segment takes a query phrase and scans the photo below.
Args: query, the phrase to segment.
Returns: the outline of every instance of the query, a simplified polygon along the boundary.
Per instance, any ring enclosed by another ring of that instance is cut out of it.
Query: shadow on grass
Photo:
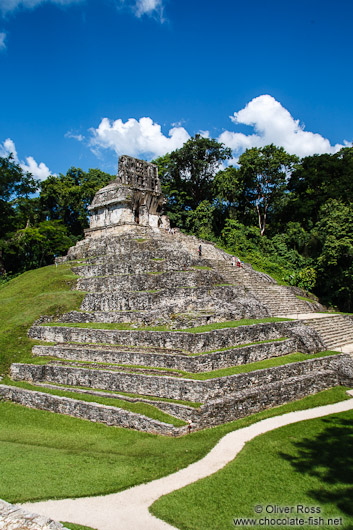
[[[306,493],[321,503],[333,503],[343,512],[352,517],[353,513],[353,421],[333,417],[322,421],[328,426],[315,437],[305,439],[299,442],[294,442],[293,446],[298,450],[296,456],[280,453],[280,456],[288,461],[298,473],[306,473],[318,478],[321,482],[320,489],[310,490]]]

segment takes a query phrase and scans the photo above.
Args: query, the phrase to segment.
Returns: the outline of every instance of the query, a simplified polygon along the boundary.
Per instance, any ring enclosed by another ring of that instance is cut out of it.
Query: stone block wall
[[[85,259],[91,257],[103,257],[105,258],[115,256],[116,259],[131,255],[137,259],[139,253],[149,252],[149,257],[165,257],[178,259],[193,256],[198,257],[198,247],[202,242],[202,252],[205,259],[226,260],[230,259],[229,255],[209,242],[199,240],[195,237],[183,235],[178,233],[176,236],[171,236],[162,232],[154,231],[142,226],[128,226],[125,234],[117,235],[107,230],[106,236],[101,234],[97,237],[89,237],[79,242],[73,247],[70,248],[66,257],[57,261],[60,262],[70,260]]]
[[[97,370],[83,369],[69,366],[47,365],[28,365],[15,363],[11,367],[11,379],[39,382],[47,381],[63,385],[80,386],[94,388],[116,392],[122,392],[196,402],[202,402],[207,397],[204,393],[204,385],[202,381],[196,381],[178,378],[155,376],[134,373],[118,372],[106,370]]]
[[[296,350],[296,339],[286,339],[288,340],[257,344],[196,356],[179,355],[163,353],[141,352],[135,350],[121,351],[102,347],[98,349],[69,346],[34,346],[32,351],[35,355],[52,356],[69,360],[77,360],[93,362],[99,362],[169,368],[180,370],[193,373],[206,372],[258,361],[272,357],[276,357],[288,354]]]
[[[110,260],[96,259],[92,264],[88,259],[85,265],[77,265],[72,268],[73,272],[85,278],[100,276],[108,276],[120,274],[134,274],[150,272],[156,272],[179,271],[184,270],[184,266],[188,269],[200,266],[208,267],[210,265],[207,261],[194,258],[190,256],[174,258],[171,260],[166,260],[162,258],[158,259],[150,259],[147,255],[144,258],[137,261],[119,260]]]
[[[175,436],[181,432],[181,428],[177,428],[169,424],[149,418],[143,415],[134,413],[117,407],[113,407],[100,404],[77,400],[70,398],[53,395],[37,391],[33,391],[11,386],[4,385],[0,385],[0,396],[4,399],[32,408],[54,412],[109,425],[123,427],[151,433]]]
[[[193,333],[173,331],[167,332],[135,330],[135,331],[73,328],[53,326],[33,326],[29,332],[29,336],[34,339],[52,342],[65,343],[71,342],[86,343],[101,343],[106,344],[153,348],[174,349],[195,353],[203,352],[266,340],[278,339],[284,337],[293,337],[297,339],[298,350],[305,353],[312,353],[324,350],[324,344],[315,330],[297,321],[285,321],[222,329],[199,333]]]
[[[237,319],[239,313],[225,303],[221,310],[217,311],[213,309],[206,310],[204,307],[201,312],[195,311],[175,312],[171,306],[158,309],[151,309],[147,311],[111,311],[107,312],[95,311],[91,312],[73,311],[65,314],[57,318],[55,322],[70,323],[87,323],[91,322],[100,323],[129,323],[136,328],[147,326],[167,325],[169,329],[184,329]],[[42,317],[35,323],[54,322],[54,317]]]
[[[201,407],[200,422],[200,426],[205,427],[220,424],[238,419],[284,403],[298,400],[311,394],[315,394],[323,390],[339,385],[339,378],[335,372],[329,370],[322,372],[315,372],[311,374],[306,374],[290,378],[284,382],[279,381],[258,387],[247,389],[234,395],[217,400],[211,401]]]
[[[11,377],[15,380],[19,380],[38,382],[51,382],[63,385],[81,386],[119,392],[123,392],[204,403],[208,400],[214,400],[240,391],[244,391],[276,382],[283,382],[289,378],[298,377],[318,372],[333,371],[344,385],[349,380],[353,369],[353,360],[349,355],[339,354],[333,356],[323,357],[252,372],[205,380],[204,381],[164,376],[157,376],[105,370],[93,370],[69,366],[55,365],[31,365],[16,363],[11,366]]]
[[[116,290],[127,291],[138,291],[158,289],[173,289],[185,287],[201,287],[208,288],[218,284],[224,283],[222,277],[214,271],[204,270],[185,270],[180,271],[173,271],[154,274],[145,273],[133,274],[112,275],[104,277],[82,278],[78,278],[76,288],[79,290],[88,291],[97,293]]]
[[[233,311],[239,315],[239,318],[255,318],[266,317],[269,313],[257,299],[247,297],[243,287],[226,286],[220,287],[204,287],[163,289],[154,291],[127,291],[119,290],[107,292],[102,297],[102,293],[87,293],[80,308],[85,311],[103,311],[152,310],[157,307],[162,310],[166,307],[172,307],[176,312],[181,311],[196,310],[212,308],[217,308],[225,304],[232,304]]]
[[[198,409],[185,411],[185,415],[180,415],[180,411],[174,410],[176,416],[191,419],[196,423],[195,428],[203,428],[238,419],[265,409],[298,399],[341,384],[353,385],[353,361],[349,355],[340,355],[311,360],[266,370],[205,381],[193,381],[199,389],[203,386],[203,394],[209,400]],[[57,412],[88,420],[155,433],[175,436],[187,433],[185,427],[178,428],[118,408],[80,401],[4,385],[0,385],[0,396],[26,406]],[[13,365],[18,375],[28,377],[28,365]],[[51,367],[61,376],[65,373],[72,377],[74,372],[60,367]],[[173,414],[173,406],[181,408],[179,404],[165,403],[165,411]],[[31,376],[37,377],[43,367],[32,365]],[[77,384],[77,380],[71,381],[72,384]],[[155,404],[160,407],[160,403]]]
[[[332,356],[322,357],[271,368],[259,370],[253,372],[212,379],[204,381],[205,384],[204,391],[208,399],[216,399],[242,391],[246,392],[255,387],[264,388],[265,386],[276,382],[287,385],[288,380],[294,378],[299,379],[311,374],[316,378],[318,373],[332,372],[336,374],[336,384],[341,384],[342,379],[341,372],[346,369],[346,366],[352,367],[353,361],[349,355],[338,354]]]

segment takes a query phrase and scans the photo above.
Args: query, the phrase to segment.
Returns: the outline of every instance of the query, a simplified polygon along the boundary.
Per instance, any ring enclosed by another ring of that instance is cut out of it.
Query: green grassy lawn
[[[145,403],[134,403],[115,398],[103,397],[77,393],[36,386],[26,382],[13,381],[8,378],[4,378],[2,382],[4,384],[54,395],[71,398],[76,400],[99,403],[108,406],[118,407],[135,413],[144,415],[150,418],[176,426],[176,427],[186,425],[186,422],[172,416],[164,412],[152,405]]]
[[[274,513],[273,506],[294,507],[290,516],[306,519],[307,524],[298,524],[293,527],[312,528],[318,525],[322,528],[343,528],[347,530],[353,528],[353,505],[352,501],[353,487],[353,411],[337,414],[286,426],[262,435],[247,443],[236,459],[215,474],[161,498],[152,505],[151,512],[182,530],[227,530],[233,528],[258,528],[254,525],[234,524],[234,518],[282,518],[289,515]],[[299,505],[309,508],[318,508],[322,513],[307,514],[301,515]],[[340,524],[333,525],[328,523],[328,518],[343,518]],[[270,524],[269,527],[283,529],[294,526],[282,524]],[[311,522],[307,519],[311,516],[315,518],[321,517],[324,522]],[[262,507],[261,515],[255,512],[254,506]]]
[[[96,389],[98,388],[93,389],[90,387],[78,386],[74,386],[70,385],[70,388],[86,390],[95,391],[106,393],[109,398],[109,394],[118,394],[122,396],[125,396],[140,399],[144,399],[152,401],[159,401],[163,402],[180,404],[186,406],[195,408],[199,408],[201,404],[200,402],[194,402],[182,400],[164,398],[160,397],[130,393],[118,391],[112,391],[104,389]],[[50,384],[56,386],[66,386],[51,382]],[[7,379],[4,379],[5,382]],[[37,387],[38,389],[41,387]]]
[[[338,387],[303,399],[299,401],[273,408],[240,420],[178,438],[171,438],[119,428],[111,427],[44,411],[29,409],[13,403],[0,402],[0,466],[2,478],[0,482],[0,498],[13,503],[53,498],[77,497],[112,493],[174,472],[203,457],[225,433],[251,424],[261,419],[292,411],[314,407],[347,399],[344,388]]]
[[[70,290],[74,284],[76,277],[71,271],[71,265],[63,264],[56,268],[54,265],[35,270],[29,271],[23,274],[0,287],[0,374],[7,372],[11,363],[25,361],[30,358],[32,345],[36,343],[27,337],[28,328],[42,315],[55,315],[79,308],[85,293]]]

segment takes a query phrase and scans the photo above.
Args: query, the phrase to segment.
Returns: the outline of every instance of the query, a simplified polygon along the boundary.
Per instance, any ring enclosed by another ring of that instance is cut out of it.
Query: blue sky
[[[198,132],[218,139],[231,147],[235,160],[245,148],[273,142],[301,156],[317,153],[334,152],[353,141],[352,0],[336,2],[311,0],[291,2],[273,0],[245,2],[233,0],[0,0],[0,49],[1,81],[0,156],[12,151],[21,165],[41,179],[52,173],[66,172],[71,166],[83,168],[96,167],[115,174],[119,154],[128,154],[149,160],[181,146],[188,138]]]

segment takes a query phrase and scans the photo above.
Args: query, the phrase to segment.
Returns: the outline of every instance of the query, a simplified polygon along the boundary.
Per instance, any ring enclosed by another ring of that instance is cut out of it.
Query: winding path
[[[22,504],[25,509],[50,517],[55,520],[68,521],[78,524],[90,526],[99,530],[165,530],[175,528],[149,514],[148,507],[161,496],[173,491],[214,473],[222,468],[238,454],[246,442],[259,435],[280,427],[290,424],[346,411],[353,409],[353,398],[342,402],[306,410],[289,413],[263,420],[245,428],[234,431],[225,435],[205,457],[183,469],[166,477],[114,494],[103,496]],[[347,392],[353,397],[353,391]]]

